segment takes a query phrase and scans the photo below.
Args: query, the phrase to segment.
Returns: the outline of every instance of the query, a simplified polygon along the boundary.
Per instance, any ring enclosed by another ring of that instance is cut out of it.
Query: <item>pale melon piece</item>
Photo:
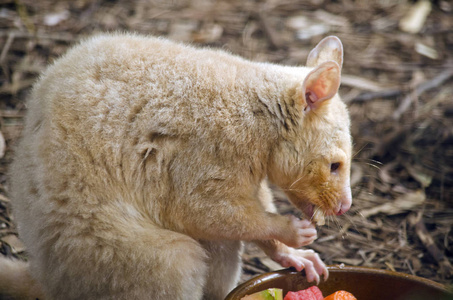
[[[317,209],[314,214],[313,217],[314,222],[318,225],[321,226],[325,224],[325,216],[324,212],[320,209]]]
[[[245,296],[246,297],[241,298],[241,300],[282,300],[283,298],[283,294],[282,289],[275,288],[272,288],[265,290],[249,295]]]

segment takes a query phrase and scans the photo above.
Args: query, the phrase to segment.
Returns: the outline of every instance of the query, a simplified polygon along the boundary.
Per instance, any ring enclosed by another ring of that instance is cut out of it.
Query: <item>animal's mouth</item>
[[[322,208],[319,205],[315,204],[306,198],[296,194],[290,193],[288,195],[292,202],[303,214],[307,220],[309,220],[317,225],[324,225],[325,215],[332,215],[333,213]]]
[[[305,207],[302,211],[307,219],[316,224],[317,225],[321,226],[325,224],[325,218],[328,213],[319,207],[312,204],[309,204],[305,206]]]
[[[306,204],[304,208],[301,209],[306,218],[310,220],[312,219],[315,211],[315,206],[312,204]]]
[[[315,224],[320,226],[325,224],[325,220],[327,216],[338,216],[343,214],[347,212],[348,208],[344,209],[341,203],[340,203],[338,207],[334,209],[325,210],[319,206],[309,203],[311,204],[307,204],[301,209],[306,218]]]
[[[348,211],[350,207],[350,203],[345,205],[341,198],[336,200],[337,203],[335,207],[327,207],[317,202],[319,201],[314,202],[310,200],[302,195],[291,193],[287,194],[292,201],[292,203],[301,210],[305,217],[305,218],[318,225],[324,225],[326,216],[330,216],[341,215]]]

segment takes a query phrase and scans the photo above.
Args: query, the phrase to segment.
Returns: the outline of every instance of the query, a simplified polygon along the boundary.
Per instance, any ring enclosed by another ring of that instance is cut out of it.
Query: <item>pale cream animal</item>
[[[49,67],[34,87],[29,101],[25,127],[11,171],[11,196],[20,236],[26,245],[30,259],[29,266],[4,259],[0,261],[0,289],[19,299],[155,299],[222,299],[237,283],[240,272],[241,241],[256,241],[270,257],[283,265],[305,270],[309,281],[318,281],[321,274],[328,275],[327,269],[317,254],[310,250],[294,249],[314,242],[317,230],[309,220],[317,208],[329,215],[345,213],[351,205],[349,179],[351,152],[350,123],[346,107],[337,95],[343,56],[341,41],[334,37],[325,38],[310,54],[306,68],[251,62],[221,51],[195,48],[162,39],[128,34],[112,34],[93,37],[75,47]],[[292,202],[306,213],[308,221],[276,214],[271,194],[266,182],[267,178],[285,191]]]

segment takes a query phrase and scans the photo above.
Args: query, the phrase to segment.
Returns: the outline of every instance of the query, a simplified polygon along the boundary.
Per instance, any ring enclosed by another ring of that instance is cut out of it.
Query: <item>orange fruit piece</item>
[[[324,298],[324,300],[357,300],[357,298],[353,296],[354,295],[346,291],[340,290],[342,291],[338,291]]]

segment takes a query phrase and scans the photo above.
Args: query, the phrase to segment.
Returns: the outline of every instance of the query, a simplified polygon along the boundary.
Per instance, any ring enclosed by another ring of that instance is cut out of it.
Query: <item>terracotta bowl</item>
[[[402,273],[363,267],[351,267],[329,266],[330,275],[327,281],[323,281],[318,285],[325,297],[336,291],[341,290],[345,290],[351,292],[359,300],[453,300],[453,294],[449,293],[443,285],[430,280]],[[284,295],[289,291],[297,291],[307,288],[313,284],[307,282],[303,273],[288,269],[261,274],[260,275],[240,285],[236,288],[227,296],[225,300],[239,300],[244,296],[269,288],[282,288]]]

